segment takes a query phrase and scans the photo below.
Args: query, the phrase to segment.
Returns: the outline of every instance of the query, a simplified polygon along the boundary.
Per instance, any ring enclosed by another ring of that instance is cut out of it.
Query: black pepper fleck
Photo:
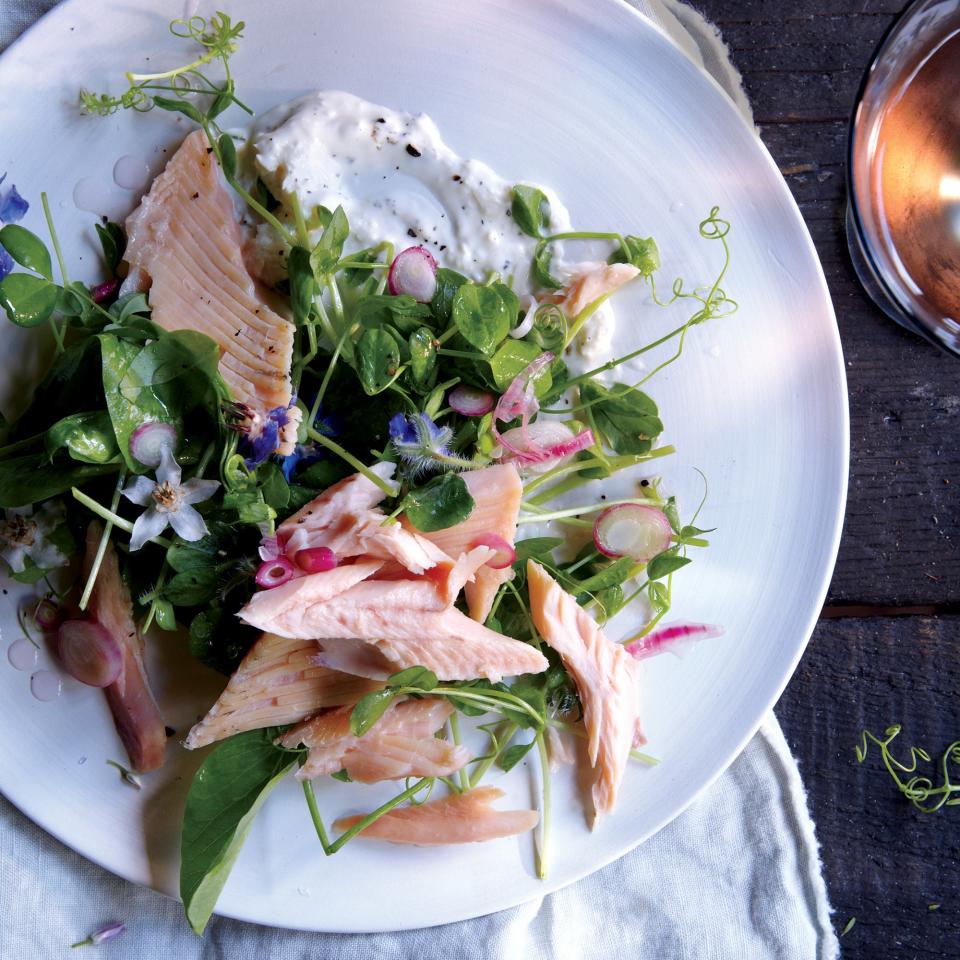
[[[648,487],[649,485],[649,480],[645,479],[644,479],[640,481],[640,486],[643,487]]]
[[[165,733],[168,738],[175,736],[176,731],[173,727],[165,726]]]
[[[412,238],[416,238],[417,235],[416,231],[412,228],[408,228],[407,233],[408,236]]]
[[[413,157],[418,158],[423,155],[416,147],[411,144],[406,144],[406,152]]]

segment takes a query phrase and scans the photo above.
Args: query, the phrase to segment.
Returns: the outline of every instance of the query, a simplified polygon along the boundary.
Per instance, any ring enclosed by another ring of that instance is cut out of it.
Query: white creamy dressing
[[[254,131],[253,148],[257,170],[271,191],[287,207],[294,194],[307,217],[317,204],[333,209],[342,204],[350,225],[352,250],[390,241],[397,251],[418,244],[429,249],[440,265],[455,269],[476,281],[497,273],[521,295],[529,292],[529,269],[536,241],[519,231],[510,214],[513,183],[502,178],[483,162],[462,158],[445,144],[433,120],[424,114],[413,115],[382,107],[345,92],[321,91],[266,114]],[[555,232],[570,230],[569,213],[552,191],[543,189],[551,203],[551,229]],[[263,252],[266,261],[278,254],[271,243]]]

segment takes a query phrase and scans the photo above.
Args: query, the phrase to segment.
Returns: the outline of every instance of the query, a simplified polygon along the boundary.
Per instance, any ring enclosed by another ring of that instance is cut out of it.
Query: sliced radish
[[[262,561],[276,560],[282,553],[277,536],[269,536],[262,539],[258,549],[259,555]]]
[[[491,548],[495,551],[494,555],[484,564],[492,569],[504,569],[510,567],[516,559],[516,551],[513,545],[503,537],[494,533],[478,535],[471,543],[471,549],[482,546]]]
[[[82,620],[68,620],[61,624],[58,631],[58,656],[68,673],[82,683],[99,688],[108,686],[117,680],[122,668],[123,658],[121,649],[115,638],[102,626],[94,621]]]
[[[254,579],[259,586],[270,589],[282,585],[292,579],[296,572],[294,565],[289,559],[281,555],[274,559],[263,562],[258,569]]]
[[[697,641],[723,636],[724,629],[715,625],[691,623],[677,623],[665,625],[649,634],[638,638],[626,644],[624,648],[636,659],[640,660],[656,656],[662,653],[669,652],[681,658],[687,655]]]
[[[640,504],[621,504],[607,509],[600,513],[594,524],[594,542],[599,551],[609,557],[629,557],[640,563],[647,563],[670,546],[673,532],[668,520],[662,511],[654,507]]]
[[[324,572],[336,568],[338,562],[335,553],[328,547],[322,546],[313,548],[308,548],[297,551],[294,558],[296,565],[309,574]]]
[[[481,417],[494,408],[494,395],[486,391],[464,385],[459,385],[450,392],[447,399],[449,406],[456,412],[468,417]]]
[[[57,628],[61,618],[61,612],[58,606],[46,597],[37,602],[33,615],[33,618],[37,626],[43,631],[48,632]]]
[[[143,423],[135,429],[130,438],[129,446],[131,455],[137,460],[147,466],[157,467],[161,464],[163,450],[168,447],[171,451],[175,448],[178,439],[177,432],[174,426],[168,423],[157,421]]]
[[[424,246],[414,246],[401,251],[394,259],[388,273],[388,288],[392,295],[408,294],[420,303],[429,303],[435,293],[437,264],[431,253]]]
[[[509,452],[503,459],[508,462],[513,460],[528,472],[535,473],[557,466],[559,462],[573,456],[577,452],[594,444],[594,437],[589,428],[576,435],[564,421],[550,419],[538,419],[534,423],[506,430],[498,440]]]

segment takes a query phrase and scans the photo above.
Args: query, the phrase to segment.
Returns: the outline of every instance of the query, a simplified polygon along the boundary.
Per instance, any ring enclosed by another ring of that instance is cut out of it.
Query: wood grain
[[[879,734],[894,721],[904,724],[894,754],[906,760],[911,744],[925,747],[936,760],[960,734],[956,697],[960,675],[960,616],[822,620],[795,677],[776,709],[807,786],[838,930],[854,915],[858,924],[843,940],[843,960],[902,960],[906,958],[955,958],[960,956],[960,808],[945,809],[935,814],[921,815],[899,793],[874,749],[860,766],[853,751],[865,727]],[[929,911],[930,903],[941,903],[939,910]]]

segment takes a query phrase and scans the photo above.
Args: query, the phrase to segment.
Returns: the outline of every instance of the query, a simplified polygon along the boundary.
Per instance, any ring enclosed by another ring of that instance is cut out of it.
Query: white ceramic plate
[[[675,580],[676,616],[723,624],[728,634],[682,661],[667,656],[648,664],[643,723],[659,767],[630,769],[616,813],[591,834],[571,778],[557,778],[550,879],[534,879],[530,837],[451,849],[409,849],[360,841],[327,861],[316,844],[300,791],[292,782],[281,785],[260,815],[220,901],[219,912],[257,922],[330,931],[371,931],[438,924],[498,910],[566,885],[628,851],[680,813],[737,755],[781,692],[800,657],[824,597],[837,548],[847,476],[848,426],[843,363],[830,300],[810,238],[774,163],[716,86],[627,5],[613,0],[470,0],[406,0],[402,5],[365,0],[223,2],[249,25],[234,67],[243,97],[259,111],[317,87],[338,87],[401,109],[430,112],[456,151],[481,158],[506,176],[553,185],[581,227],[655,235],[664,254],[664,275],[711,280],[719,264],[719,245],[697,240],[697,223],[714,204],[732,221],[733,263],[725,286],[741,307],[736,317],[693,330],[683,359],[651,385],[678,454],[662,470],[688,510],[700,495],[695,465],[711,478],[705,526],[718,527],[711,549]],[[125,154],[146,157],[155,173],[185,129],[166,114],[81,118],[75,108],[77,87],[117,90],[125,69],[181,62],[182,49],[165,32],[183,5],[149,0],[68,0],[0,58],[0,166],[34,204],[25,225],[41,230],[39,191],[48,190],[70,264],[81,279],[97,277],[92,218],[72,203],[74,184],[86,177],[108,190],[114,161]],[[126,878],[176,893],[179,811],[198,758],[179,749],[140,794],[123,785],[103,760],[123,756],[100,693],[72,682],[52,705],[31,698],[27,675],[14,669],[0,660],[0,789],[33,819],[73,848]],[[154,644],[154,666],[167,719],[181,735],[222,683],[167,640]],[[639,293],[618,299],[622,344],[646,341],[680,322],[681,312],[650,307]],[[23,333],[0,326],[5,406],[35,374]],[[328,816],[362,809],[370,802],[332,783],[320,793]],[[533,801],[535,762],[528,775],[515,771],[502,782],[518,804]],[[17,637],[12,590],[0,607],[4,647]],[[137,196],[117,189],[104,201],[114,215],[131,208]]]

